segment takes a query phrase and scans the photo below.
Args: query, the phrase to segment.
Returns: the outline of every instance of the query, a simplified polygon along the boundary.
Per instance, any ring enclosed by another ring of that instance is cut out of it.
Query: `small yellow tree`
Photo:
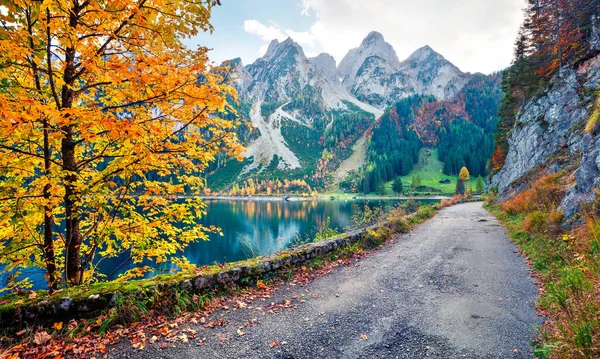
[[[227,96],[236,97],[235,91],[225,83],[226,73],[210,65],[206,48],[188,49],[181,41],[202,31],[213,31],[208,19],[217,0],[179,0],[161,1],[139,0],[49,0],[45,1],[10,0],[1,2],[0,30],[0,262],[4,271],[15,275],[24,267],[38,266],[46,270],[50,286],[55,289],[62,280],[68,285],[77,285],[92,278],[99,258],[118,257],[138,263],[145,259],[162,262],[194,240],[207,238],[206,229],[197,222],[205,208],[199,197],[181,199],[183,194],[200,195],[204,186],[202,171],[220,151],[239,158],[242,149],[235,135],[235,123],[219,115],[228,111]]]
[[[459,176],[460,180],[465,181],[465,182],[470,180],[470,174],[467,168],[466,167],[462,167],[460,171]]]

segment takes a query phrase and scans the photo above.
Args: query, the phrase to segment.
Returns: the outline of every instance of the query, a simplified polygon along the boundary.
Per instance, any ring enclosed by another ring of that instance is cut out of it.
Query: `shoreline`
[[[449,199],[449,196],[435,195],[437,196],[357,196],[323,195],[318,197],[285,196],[248,196],[244,197],[238,196],[199,196],[204,200],[218,200],[241,201],[337,201],[341,200],[348,201],[383,200],[397,200],[399,201],[412,199],[417,200],[438,200]]]

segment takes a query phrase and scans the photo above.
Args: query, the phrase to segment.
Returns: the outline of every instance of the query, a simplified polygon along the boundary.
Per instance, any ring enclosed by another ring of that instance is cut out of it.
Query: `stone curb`
[[[264,277],[281,269],[299,267],[315,258],[355,243],[360,240],[369,229],[373,230],[382,227],[389,227],[389,223],[383,222],[363,229],[351,232],[324,240],[277,252],[273,254],[236,263],[232,263],[222,271],[214,274],[204,274],[167,284],[161,284],[141,290],[137,290],[124,294],[119,292],[102,294],[93,294],[86,298],[74,299],[66,296],[59,300],[49,301],[45,300],[26,306],[0,311],[0,327],[7,328],[22,328],[40,322],[48,323],[65,321],[92,316],[105,309],[114,307],[119,299],[126,295],[143,299],[152,294],[152,289],[165,290],[171,288],[179,288],[195,294],[203,294],[218,286],[228,287]]]

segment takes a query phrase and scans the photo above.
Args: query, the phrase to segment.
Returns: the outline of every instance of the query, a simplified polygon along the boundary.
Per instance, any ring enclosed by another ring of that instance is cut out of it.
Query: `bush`
[[[538,210],[548,212],[556,208],[564,196],[564,190],[559,182],[560,178],[560,174],[552,174],[540,178],[534,182],[531,188],[525,190],[506,201],[501,204],[501,209],[509,215],[532,212]]]
[[[408,213],[411,213],[416,212],[420,205],[414,198],[411,198],[407,200],[400,206]]]
[[[448,199],[443,199],[440,204],[440,207],[443,208],[452,206],[458,204],[456,203],[461,203],[464,201],[465,197],[461,195],[457,194],[459,195],[455,195]]]
[[[389,220],[390,228],[393,233],[405,233],[409,231],[410,229],[410,224],[408,220],[406,218],[402,217],[397,217],[393,216],[395,217],[390,217]]]
[[[543,233],[546,228],[546,214],[540,211],[535,211],[528,214],[525,219],[523,223],[523,228],[526,232],[533,233]]]
[[[364,248],[374,248],[378,246],[391,238],[391,232],[389,228],[383,226],[376,229],[367,229],[361,238],[361,243]]]
[[[562,211],[554,210],[553,210],[548,214],[547,219],[547,228],[550,233],[554,234],[558,234],[562,232],[563,230],[562,226],[564,219],[564,215]]]
[[[423,206],[422,206],[418,209],[417,214],[419,217],[425,219],[433,217],[435,215],[435,211],[431,206],[425,205]]]

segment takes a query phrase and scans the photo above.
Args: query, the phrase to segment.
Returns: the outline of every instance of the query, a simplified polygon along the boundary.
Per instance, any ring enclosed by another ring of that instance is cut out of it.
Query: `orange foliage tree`
[[[161,263],[193,241],[206,238],[208,229],[196,222],[205,210],[199,196],[204,186],[200,172],[222,151],[239,158],[242,149],[234,133],[235,123],[218,116],[228,111],[227,96],[235,97],[235,91],[225,83],[225,72],[210,66],[206,48],[188,49],[182,42],[183,38],[212,30],[209,20],[215,1],[81,0],[60,0],[38,1],[10,0],[1,2],[4,8],[0,13],[0,258],[4,270],[16,277],[21,268],[35,266],[45,268],[50,286],[77,285],[100,277],[95,268],[102,259],[117,256],[138,263],[145,259]],[[138,268],[129,275],[140,275],[143,271]],[[182,194],[193,195],[180,200]]]

